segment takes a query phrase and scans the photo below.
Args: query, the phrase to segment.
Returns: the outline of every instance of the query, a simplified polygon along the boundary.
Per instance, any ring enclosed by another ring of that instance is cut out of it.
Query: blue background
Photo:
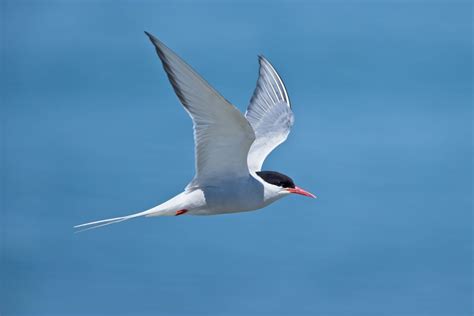
[[[472,98],[472,2],[442,1],[231,2],[2,1],[2,47],[1,264],[0,315],[408,315],[472,315]],[[275,66],[286,83],[297,120],[288,141],[269,157],[264,169],[285,172],[301,186],[319,195],[318,201],[294,195],[259,211],[225,216],[140,219],[81,234],[73,234],[72,226],[87,221],[123,215],[155,206],[181,191],[194,174],[192,125],[173,92],[144,30],[152,32],[192,65],[227,98],[244,111],[254,88],[258,72],[257,54],[263,53]]]

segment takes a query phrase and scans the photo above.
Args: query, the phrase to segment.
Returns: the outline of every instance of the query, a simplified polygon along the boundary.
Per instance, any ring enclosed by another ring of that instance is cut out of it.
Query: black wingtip
[[[158,51],[160,51],[164,49],[162,48],[167,48],[161,41],[152,34],[146,31],[143,32],[148,36],[148,37],[151,42],[155,47]]]
[[[259,62],[268,63],[266,64],[270,63],[268,60],[263,54],[259,54],[258,56],[259,58]]]
[[[152,43],[156,46],[157,45],[162,45],[161,41],[152,34],[146,31],[143,32],[148,36],[148,37]]]
[[[152,41],[154,41],[155,37],[150,33],[146,31],[143,32],[148,36],[148,38]]]

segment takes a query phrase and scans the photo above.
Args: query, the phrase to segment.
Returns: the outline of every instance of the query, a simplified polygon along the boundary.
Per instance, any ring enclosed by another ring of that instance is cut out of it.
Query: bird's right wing
[[[290,106],[290,103],[286,89],[280,77],[269,61],[262,56],[259,56],[260,70],[257,85],[245,115],[255,132],[256,138],[250,149],[248,157],[248,164],[251,171],[260,171],[266,157],[279,145],[286,140],[294,121],[293,113]]]
[[[254,131],[244,116],[231,104],[226,100],[186,63],[178,56],[155,37],[145,31],[154,46],[177,96],[193,120],[196,162],[196,176],[187,188],[197,185],[209,185],[218,184],[223,177],[243,177],[249,175],[247,159],[249,149],[255,138]]]

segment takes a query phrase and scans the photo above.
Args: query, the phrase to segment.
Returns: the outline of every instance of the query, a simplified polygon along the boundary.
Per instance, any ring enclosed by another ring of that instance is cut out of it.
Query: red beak
[[[298,194],[306,196],[313,198],[316,198],[316,196],[311,193],[304,190],[303,189],[296,186],[294,187],[296,188],[289,188],[286,190],[292,193],[297,194]]]

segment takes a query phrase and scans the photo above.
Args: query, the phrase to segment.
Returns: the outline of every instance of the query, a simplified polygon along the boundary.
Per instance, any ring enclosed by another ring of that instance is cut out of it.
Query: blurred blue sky
[[[472,1],[462,1],[210,2],[138,1],[2,1],[1,53],[2,123],[0,315],[397,315],[472,315],[472,126]],[[152,207],[181,191],[194,174],[192,124],[177,100],[144,30],[156,35],[192,65],[228,99],[244,111],[254,88],[258,72],[257,54],[263,54],[276,66],[286,83],[296,116],[295,126],[287,142],[270,155],[264,169],[285,172],[301,186],[319,195],[316,201],[301,197],[288,197],[261,211],[224,216],[141,219],[81,234],[72,234],[72,226],[86,221],[122,215]]]

